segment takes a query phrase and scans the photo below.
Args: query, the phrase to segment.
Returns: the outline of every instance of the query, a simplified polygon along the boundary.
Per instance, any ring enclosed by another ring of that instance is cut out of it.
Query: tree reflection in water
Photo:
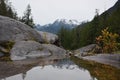
[[[120,69],[117,69],[113,67],[107,65],[99,64],[94,62],[81,60],[75,57],[71,57],[71,59],[53,60],[55,59],[47,60],[42,60],[38,61],[37,65],[35,66],[31,65],[27,65],[28,68],[24,68],[26,69],[22,71],[22,68],[20,67],[21,68],[16,70],[18,71],[12,71],[17,74],[19,74],[11,77],[7,77],[9,76],[7,74],[6,78],[2,79],[3,80],[40,80],[42,76],[43,77],[45,78],[46,76],[44,75],[47,75],[50,79],[48,80],[62,80],[61,78],[64,77],[66,79],[71,80],[81,80],[79,79],[86,80],[120,80],[120,75],[119,77],[120,71]],[[72,75],[68,77],[67,76],[68,74]],[[64,75],[61,77],[59,76]],[[24,67],[26,66],[21,66],[23,67]],[[35,78],[38,77],[38,79]],[[53,79],[52,77],[53,77],[55,78]],[[45,79],[47,80],[49,79]],[[74,79],[73,78],[74,76]],[[76,78],[77,76],[77,79]]]
[[[77,80],[79,80],[81,76],[82,77],[86,78],[86,76],[87,75],[87,80],[93,79],[89,76],[89,72],[84,70],[84,72],[82,69],[82,72],[76,64],[75,66],[75,63],[69,59],[63,59],[61,60],[45,60],[39,61],[38,65],[35,67],[33,66],[33,68],[25,72],[25,71],[21,73],[21,72],[20,70],[20,74],[14,76],[8,77],[7,77],[1,80],[34,80],[34,79],[35,78],[36,77],[35,76],[40,78],[41,77],[45,77],[46,74],[47,76],[48,74],[49,78],[55,77],[56,79],[58,78],[62,80],[61,78],[63,78],[58,76],[60,75],[58,74],[62,74],[62,76],[67,79],[68,78],[70,79],[68,80],[72,80],[74,79],[76,80],[76,78],[77,76]],[[67,77],[65,77],[69,74],[73,76]],[[87,74],[85,75],[83,76],[79,75],[82,74]],[[29,79],[27,78],[35,77],[34,78],[32,78],[33,79]],[[50,79],[48,80],[52,80],[54,79]],[[32,66],[32,65],[28,65],[31,66]],[[77,74],[76,72],[77,70]],[[72,77],[73,79],[71,79]],[[19,69],[18,70],[19,72]]]
[[[84,69],[83,68],[88,70],[90,73],[90,74],[93,78],[93,80],[95,80],[94,77],[95,77],[99,80],[120,80],[120,69],[107,65],[98,63],[92,61],[88,61],[80,59],[75,57],[71,57],[71,60],[75,62],[75,64],[79,66],[80,69]]]

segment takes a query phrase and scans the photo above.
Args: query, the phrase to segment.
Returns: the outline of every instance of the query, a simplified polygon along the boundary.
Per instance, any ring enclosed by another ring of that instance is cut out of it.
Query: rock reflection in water
[[[24,73],[36,66],[40,66],[45,67],[43,66],[53,64],[57,62],[57,60],[51,59],[35,59],[31,60],[27,60],[21,61],[7,62],[1,62],[0,60],[0,80],[3,78],[11,76],[18,74]]]
[[[2,79],[3,80],[81,80],[79,79],[84,80],[93,80],[93,79],[90,75],[88,71],[84,69],[81,70],[78,66],[73,63],[75,62],[73,62],[68,59],[64,59],[62,60],[46,60],[44,63],[43,61],[40,63],[35,67],[34,67],[30,70],[23,73],[18,74],[13,76]],[[96,79],[94,78],[94,80],[98,80]]]

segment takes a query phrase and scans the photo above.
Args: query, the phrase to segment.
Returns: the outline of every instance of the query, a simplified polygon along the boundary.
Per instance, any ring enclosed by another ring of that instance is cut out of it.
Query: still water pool
[[[85,62],[78,59],[79,60],[77,60],[73,58],[71,59],[67,59],[57,60],[57,61],[55,60],[47,61],[46,64],[42,63],[39,63],[39,65],[33,67],[29,70],[25,72],[21,73],[11,76],[0,79],[3,80],[120,80],[120,77],[115,75],[119,75],[119,69],[114,68],[104,65],[100,64],[96,64],[92,62],[89,62],[91,63],[85,61]],[[109,70],[112,73],[110,74],[109,75]],[[107,74],[108,76],[105,75]],[[96,66],[97,65],[99,66]],[[108,69],[105,69],[106,68]],[[101,71],[102,70],[104,71]]]

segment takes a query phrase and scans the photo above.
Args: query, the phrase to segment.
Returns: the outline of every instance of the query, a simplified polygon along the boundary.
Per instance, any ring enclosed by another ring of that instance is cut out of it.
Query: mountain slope
[[[117,10],[120,6],[120,0],[118,0],[113,7],[112,7],[105,12],[111,13]]]
[[[44,26],[37,25],[34,27],[38,30],[52,33],[56,33],[55,34],[59,32],[59,31],[62,27],[66,29],[72,29],[79,25],[80,23],[78,21],[74,20],[58,19],[56,21],[51,24],[44,25]]]

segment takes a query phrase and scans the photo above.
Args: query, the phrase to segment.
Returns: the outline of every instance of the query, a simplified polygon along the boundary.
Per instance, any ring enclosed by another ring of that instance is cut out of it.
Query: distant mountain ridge
[[[55,34],[59,32],[59,31],[62,27],[68,29],[72,29],[78,26],[79,24],[80,26],[80,22],[79,22],[76,20],[71,20],[61,19],[57,19],[56,21],[51,24],[47,24],[42,26],[38,24],[35,26],[35,30],[36,29],[40,31],[43,31],[52,33],[56,33]]]

